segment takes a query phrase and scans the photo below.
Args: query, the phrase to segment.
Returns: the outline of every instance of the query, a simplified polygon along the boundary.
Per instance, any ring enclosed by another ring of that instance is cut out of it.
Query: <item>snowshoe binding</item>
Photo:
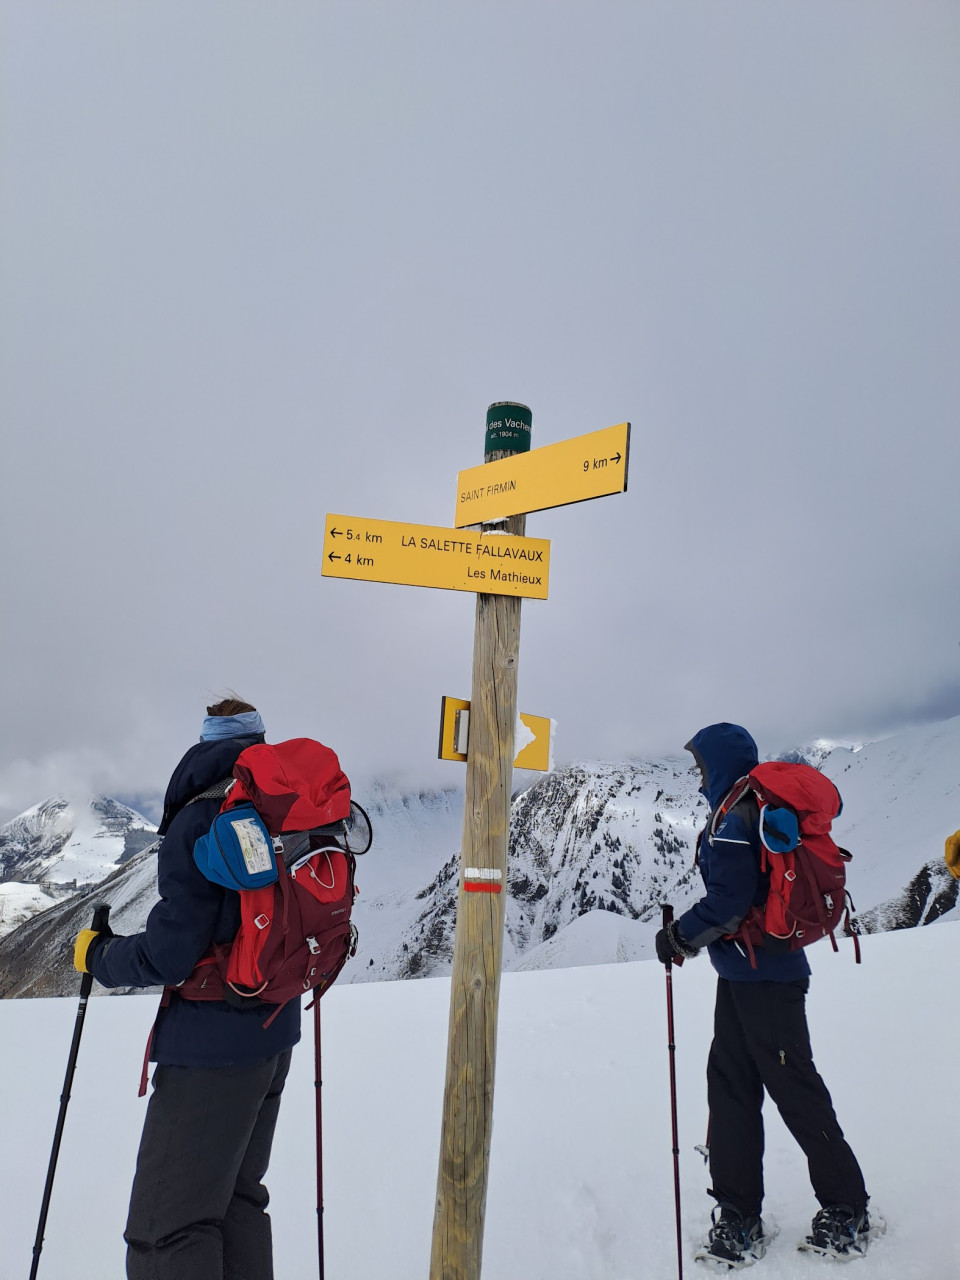
[[[712,1211],[712,1223],[707,1238],[695,1255],[695,1260],[722,1272],[740,1269],[751,1265],[763,1257],[768,1245],[777,1233],[777,1229],[772,1223],[766,1223],[758,1216],[743,1217],[732,1208],[719,1206]]]
[[[837,1205],[824,1207],[814,1217],[810,1233],[798,1246],[799,1251],[812,1253],[834,1261],[848,1261],[865,1256],[870,1241],[882,1234],[886,1227],[884,1220],[876,1214],[871,1216],[865,1209],[858,1215],[847,1205]]]

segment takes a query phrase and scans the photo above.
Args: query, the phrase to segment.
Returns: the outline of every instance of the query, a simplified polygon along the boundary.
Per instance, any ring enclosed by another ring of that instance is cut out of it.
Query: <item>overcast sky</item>
[[[474,604],[471,594],[320,578],[325,513],[452,525],[458,471],[482,462],[486,405],[513,398],[532,406],[536,447],[628,420],[633,424],[628,493],[529,517],[527,533],[552,540],[550,600],[523,604],[519,709],[558,720],[558,761],[678,751],[697,727],[721,718],[745,722],[767,752],[818,736],[857,738],[960,712],[960,146],[960,6],[930,0],[520,3],[383,2],[2,0],[2,735],[0,819],[58,790],[157,791],[197,734],[206,701],[229,688],[261,707],[271,738],[314,735],[337,749],[348,774],[461,783],[462,766],[435,761],[441,694],[469,697]]]

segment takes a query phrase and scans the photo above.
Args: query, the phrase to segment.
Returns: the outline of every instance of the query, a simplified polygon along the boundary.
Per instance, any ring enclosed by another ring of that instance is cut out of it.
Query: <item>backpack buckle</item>
[[[261,930],[265,929],[270,923],[270,917],[263,913],[262,913],[256,917],[253,922],[258,929]]]
[[[318,954],[321,948],[316,938],[312,936],[308,936],[305,940],[311,954]]]

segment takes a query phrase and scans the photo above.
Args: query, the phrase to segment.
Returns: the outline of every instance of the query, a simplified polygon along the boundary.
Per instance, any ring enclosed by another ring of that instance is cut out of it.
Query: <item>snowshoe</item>
[[[722,1272],[736,1270],[751,1265],[763,1257],[770,1242],[778,1232],[776,1226],[756,1216],[745,1218],[728,1207],[716,1207],[712,1213],[712,1225],[702,1246],[695,1254],[695,1260]]]
[[[869,1215],[866,1209],[858,1216],[846,1205],[823,1207],[814,1217],[810,1233],[797,1247],[802,1252],[808,1252],[835,1261],[848,1261],[864,1256],[870,1241],[882,1234],[886,1228],[884,1220],[877,1214]]]

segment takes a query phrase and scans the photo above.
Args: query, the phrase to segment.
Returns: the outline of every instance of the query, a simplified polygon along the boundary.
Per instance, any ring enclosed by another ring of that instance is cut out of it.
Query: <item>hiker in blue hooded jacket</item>
[[[763,1255],[770,1234],[761,1219],[763,1192],[763,1096],[767,1092],[807,1157],[811,1183],[821,1207],[802,1246],[833,1257],[857,1256],[872,1234],[863,1175],[837,1121],[830,1095],[813,1062],[805,1011],[810,969],[804,950],[776,951],[757,946],[754,963],[741,942],[730,938],[752,906],[765,904],[769,877],[762,872],[757,802],[749,794],[725,814],[716,812],[735,783],[759,763],[756,744],[745,728],[724,722],[703,728],[687,745],[701,774],[701,791],[710,805],[711,815],[698,840],[699,866],[706,892],[700,900],[656,935],[656,951],[661,962],[694,957],[705,945],[718,976],[713,1039],[707,1065],[711,1194],[717,1202],[709,1235],[697,1257],[725,1269],[749,1265]]]
[[[273,1010],[264,1004],[241,1009],[223,1002],[186,1001],[175,996],[158,1013],[149,1057],[157,1063],[139,1151],[126,1229],[128,1278],[136,1280],[273,1280],[272,1245],[267,1192],[261,1181],[267,1169],[280,1100],[294,1044],[300,1039],[300,1001],[292,1000],[264,1027]],[[175,769],[165,795],[158,863],[159,902],[151,911],[142,934],[126,937],[86,929],[77,937],[74,965],[108,987],[176,986],[190,974],[211,943],[230,943],[240,928],[239,895],[205,879],[193,861],[194,843],[211,828],[237,757],[245,748],[264,741],[264,727],[256,708],[235,698],[208,707],[200,742],[191,747]]]

